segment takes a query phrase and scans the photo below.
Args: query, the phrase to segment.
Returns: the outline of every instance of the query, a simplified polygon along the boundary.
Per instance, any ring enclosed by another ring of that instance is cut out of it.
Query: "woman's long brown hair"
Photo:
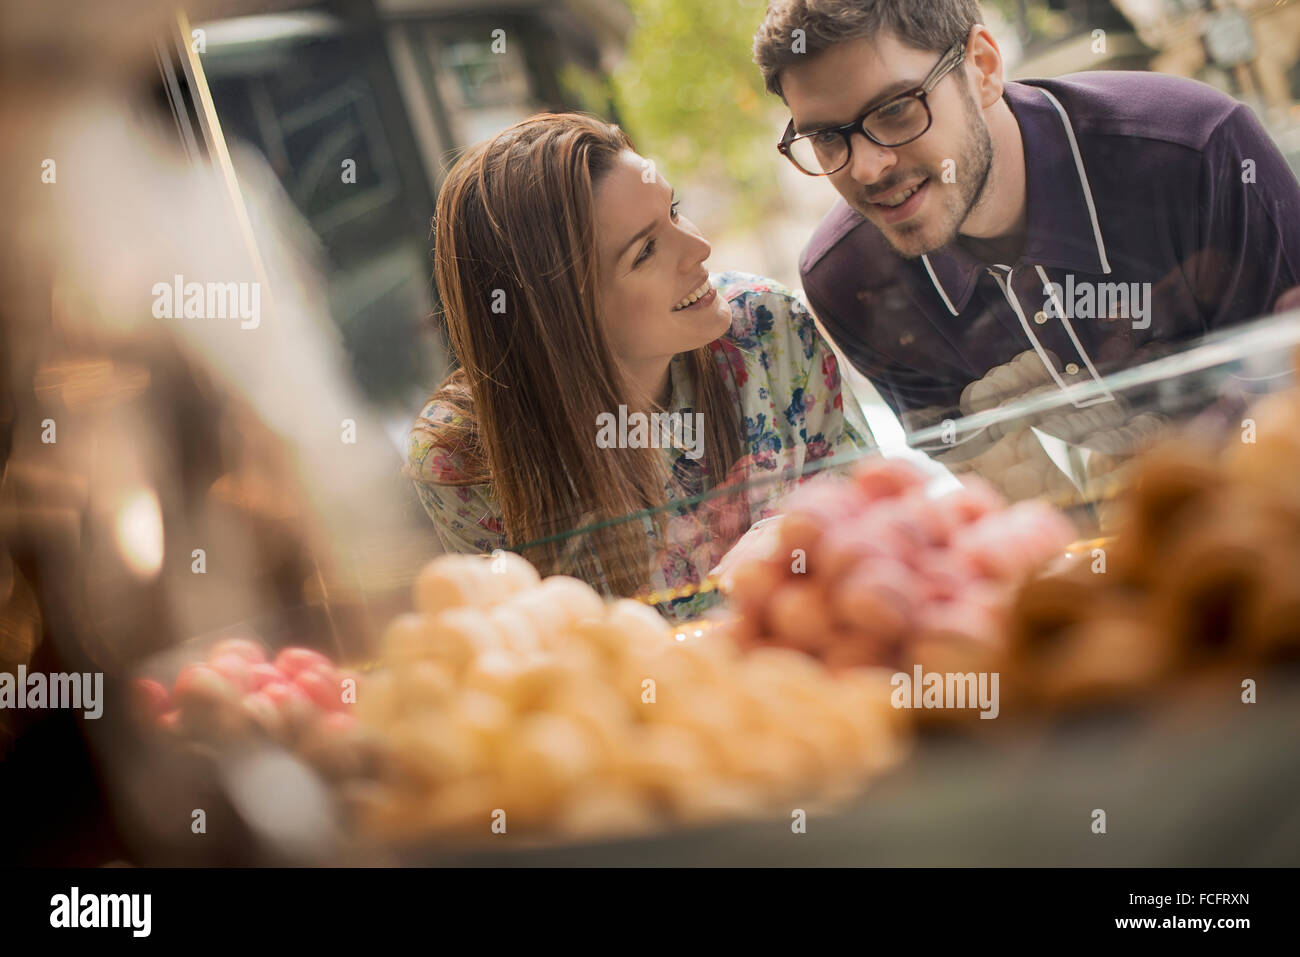
[[[582,114],[541,114],[517,124],[461,156],[442,186],[435,214],[435,276],[450,340],[460,366],[434,395],[459,413],[463,421],[452,426],[421,419],[436,446],[458,453],[467,464],[466,484],[492,483],[509,544],[513,547],[664,504],[666,475],[660,449],[598,448],[597,417],[630,402],[627,381],[606,339],[597,312],[599,273],[595,242],[594,187],[631,143],[619,128]],[[648,583],[652,551],[643,522],[615,523],[577,541],[548,543],[524,553],[545,574],[563,572],[605,582],[616,594],[633,594]],[[741,453],[738,412],[709,346],[690,354],[697,403],[705,425],[703,465],[712,485],[718,483]]]

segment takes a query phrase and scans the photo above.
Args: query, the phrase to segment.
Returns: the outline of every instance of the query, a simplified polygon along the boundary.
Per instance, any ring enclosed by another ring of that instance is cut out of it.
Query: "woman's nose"
[[[711,256],[711,245],[704,238],[692,221],[683,221],[683,230],[687,238],[687,243],[685,249],[684,264],[688,270],[694,268]]]

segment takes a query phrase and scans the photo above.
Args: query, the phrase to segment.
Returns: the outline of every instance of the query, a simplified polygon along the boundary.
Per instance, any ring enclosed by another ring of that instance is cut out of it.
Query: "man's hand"
[[[1273,313],[1279,313],[1294,309],[1300,309],[1300,286],[1296,286],[1284,292],[1278,299],[1274,306]]]

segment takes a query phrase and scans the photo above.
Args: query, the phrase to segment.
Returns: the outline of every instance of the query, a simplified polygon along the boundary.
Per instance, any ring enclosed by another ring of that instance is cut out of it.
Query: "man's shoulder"
[[[1077,73],[1051,79],[1029,79],[1008,84],[1008,94],[1025,96],[1035,87],[1050,93],[1065,111],[1076,136],[1103,135],[1132,137],[1149,141],[1161,141],[1196,149],[1204,149],[1214,132],[1230,114],[1246,108],[1226,94],[1200,81],[1157,73],[1126,71],[1094,71]]]
[[[900,262],[877,229],[864,217],[840,198],[821,221],[800,256],[799,271],[806,289],[811,283],[810,278],[824,270],[836,270],[844,264],[852,264],[855,278],[867,279],[866,273],[877,270],[893,274],[897,269]]]

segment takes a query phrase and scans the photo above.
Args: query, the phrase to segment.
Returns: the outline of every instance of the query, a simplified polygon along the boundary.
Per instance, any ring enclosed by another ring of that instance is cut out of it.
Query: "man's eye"
[[[652,255],[656,246],[656,240],[650,239],[646,244],[633,262],[633,268],[638,267]]]
[[[909,105],[907,100],[897,100],[878,109],[874,114],[874,118],[884,120],[889,120],[897,118]]]
[[[825,147],[832,145],[835,141],[839,139],[839,133],[834,131],[822,131],[809,135],[814,146]]]

